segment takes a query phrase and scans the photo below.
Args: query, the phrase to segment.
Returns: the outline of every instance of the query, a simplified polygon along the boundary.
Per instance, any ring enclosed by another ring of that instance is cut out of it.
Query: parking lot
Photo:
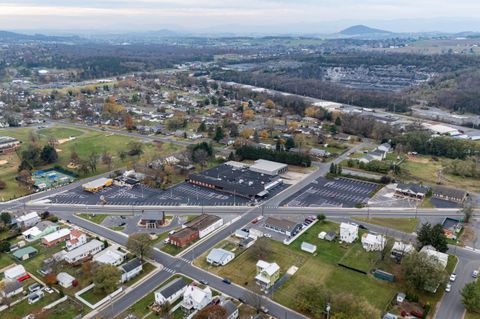
[[[379,184],[363,181],[345,178],[327,179],[323,177],[320,177],[298,192],[293,195],[282,203],[281,205],[293,207],[317,207],[321,206],[344,207],[355,207],[356,204],[367,203],[373,191],[375,191],[379,186]]]
[[[241,206],[248,205],[251,201],[245,198],[190,184],[184,182],[165,190],[151,188],[142,184],[131,188],[116,186],[108,187],[96,193],[89,193],[79,187],[67,192],[58,194],[49,199],[53,203],[79,205],[94,205],[99,204],[136,206],[140,205],[151,206],[177,206],[181,205],[202,206]],[[289,185],[280,185],[271,191],[267,198],[285,189]]]

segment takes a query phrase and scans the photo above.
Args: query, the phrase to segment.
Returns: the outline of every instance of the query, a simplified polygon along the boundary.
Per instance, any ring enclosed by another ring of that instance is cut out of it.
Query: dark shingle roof
[[[167,299],[171,296],[178,292],[180,290],[184,288],[187,284],[184,280],[183,278],[177,278],[163,287],[158,290],[157,290],[163,297]]]
[[[124,271],[128,273],[130,271],[136,268],[142,264],[141,260],[137,258],[135,258],[122,265],[121,267]]]

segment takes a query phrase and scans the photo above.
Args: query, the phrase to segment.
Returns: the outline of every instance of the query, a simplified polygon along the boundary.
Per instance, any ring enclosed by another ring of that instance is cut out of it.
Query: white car
[[[478,270],[474,270],[472,273],[472,277],[475,278],[477,278],[479,274],[479,271]]]
[[[51,294],[55,291],[53,289],[49,287],[45,287],[44,290],[45,291],[50,294]]]
[[[456,273],[452,273],[450,276],[450,281],[453,282],[456,280],[456,275],[457,277]]]
[[[267,233],[266,234],[265,232],[264,237],[269,238],[273,237],[272,236],[271,234]]]
[[[445,290],[446,292],[450,292],[451,290],[451,285],[449,282],[446,286]]]

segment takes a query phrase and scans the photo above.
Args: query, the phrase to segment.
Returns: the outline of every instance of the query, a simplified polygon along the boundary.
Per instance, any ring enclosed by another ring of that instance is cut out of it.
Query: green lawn
[[[66,301],[57,305],[53,308],[45,313],[45,317],[49,318],[62,319],[71,319],[80,314],[85,314],[83,304],[81,304],[77,301],[70,298]]]
[[[93,288],[91,289],[90,289],[79,296],[88,302],[93,305],[107,296],[107,294],[102,291],[103,292],[95,292],[95,289]]]
[[[60,298],[58,294],[56,293],[49,294],[45,293],[43,298],[39,301],[31,305],[30,305],[26,299],[10,308],[5,310],[1,312],[1,319],[17,319],[26,316],[31,313],[35,310],[39,310],[43,307],[46,306]]]
[[[177,255],[178,254],[189,247],[189,246],[184,247],[180,247],[169,244],[164,244],[160,249],[160,250],[173,256]],[[191,243],[194,244],[195,242]]]
[[[398,230],[403,232],[410,233],[414,232],[419,222],[419,218],[382,218],[378,217],[368,218],[363,218],[357,217],[359,218],[352,218],[355,220],[364,222],[381,226]]]
[[[90,221],[97,224],[101,224],[105,218],[106,218],[110,215],[104,214],[97,214],[94,216],[91,214],[79,214],[78,216],[82,218]]]
[[[126,227],[122,226],[114,226],[109,228],[115,231],[121,231]]]

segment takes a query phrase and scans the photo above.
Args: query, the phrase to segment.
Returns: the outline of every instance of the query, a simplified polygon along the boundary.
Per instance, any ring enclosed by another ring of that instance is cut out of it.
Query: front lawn
[[[105,298],[108,294],[102,291],[97,292],[95,291],[95,287],[93,287],[79,296],[80,297],[88,302],[92,305],[96,304],[96,303]]]
[[[6,310],[2,311],[0,317],[3,319],[15,319],[22,318],[30,314],[34,311],[38,311],[60,298],[59,294],[55,293],[49,294],[45,293],[42,299],[37,302],[33,304],[28,304],[28,300],[26,299],[15,305]]]
[[[103,214],[79,214],[78,216],[82,218],[90,221],[97,224],[101,224],[105,218],[106,220],[106,218],[111,215]]]
[[[390,228],[407,233],[411,233],[415,231],[419,222],[419,218],[382,218],[378,217],[368,218],[358,217],[353,219],[355,220],[372,224],[378,225],[384,227]]]

